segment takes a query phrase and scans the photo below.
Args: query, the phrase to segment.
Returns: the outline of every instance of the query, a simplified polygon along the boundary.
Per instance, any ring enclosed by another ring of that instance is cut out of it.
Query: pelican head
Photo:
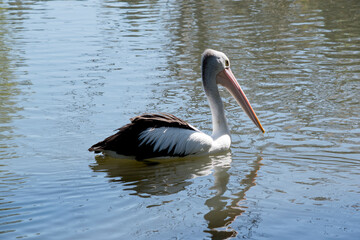
[[[218,97],[218,89],[216,85],[219,84],[226,88],[236,100],[248,116],[260,130],[264,133],[265,131],[262,126],[251,105],[236,79],[230,68],[230,61],[228,57],[223,53],[212,49],[206,49],[202,55],[202,76],[204,88],[207,95],[209,99],[210,106],[212,102],[219,102],[222,100]]]

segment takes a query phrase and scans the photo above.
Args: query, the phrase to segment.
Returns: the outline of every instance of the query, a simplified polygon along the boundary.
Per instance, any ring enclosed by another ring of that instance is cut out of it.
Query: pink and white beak
[[[265,133],[265,131],[262,126],[259,120],[249,102],[245,94],[241,88],[235,77],[230,69],[231,68],[226,68],[218,74],[216,79],[218,84],[220,84],[226,88],[236,100],[238,103],[249,117],[260,130],[264,133]]]

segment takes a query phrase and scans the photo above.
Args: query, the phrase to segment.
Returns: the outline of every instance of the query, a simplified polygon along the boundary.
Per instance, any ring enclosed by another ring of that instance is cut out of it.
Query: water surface
[[[359,237],[360,129],[360,2],[316,0],[310,1],[100,1],[6,1],[0,4],[0,178],[0,239],[7,239],[174,239],[355,239]],[[158,164],[118,160],[94,155],[86,151],[88,147],[107,136],[134,116],[146,112],[168,112],[186,120],[207,133],[211,133],[211,118],[206,98],[201,86],[200,55],[208,47],[225,52],[231,60],[232,70],[242,86],[266,130],[265,134],[260,133],[228,93],[221,89],[233,140],[231,151],[222,155],[162,162]]]

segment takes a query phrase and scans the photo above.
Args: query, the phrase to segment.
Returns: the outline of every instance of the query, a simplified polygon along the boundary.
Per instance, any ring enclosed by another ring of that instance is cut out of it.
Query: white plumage
[[[161,127],[159,128],[149,128],[144,131],[140,134],[139,139],[141,141],[140,146],[144,144],[149,145],[153,145],[153,151],[156,152],[167,150],[167,154],[172,152],[176,155],[190,155],[204,152],[208,152],[212,146],[213,140],[209,135],[203,133],[203,132],[180,128],[168,127]]]

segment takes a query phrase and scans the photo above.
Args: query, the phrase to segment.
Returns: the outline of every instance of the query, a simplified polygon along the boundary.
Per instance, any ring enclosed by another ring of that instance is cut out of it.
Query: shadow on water
[[[197,177],[210,175],[215,167],[224,166],[230,166],[231,158],[231,154],[229,153],[224,157],[217,156],[180,159],[160,160],[158,162],[152,161],[144,161],[140,162],[132,160],[121,160],[101,155],[95,156],[96,164],[89,166],[96,172],[106,172],[110,182],[116,182],[125,183],[126,189],[124,190],[133,191],[130,195],[136,195],[142,197],[148,197],[152,195],[168,195],[177,193],[183,190],[193,182],[189,180]]]
[[[213,239],[226,239],[230,237],[236,237],[239,233],[229,226],[235,221],[237,217],[242,215],[245,211],[245,207],[242,207],[238,204],[243,200],[245,200],[246,192],[252,187],[256,185],[255,181],[257,176],[257,173],[262,165],[262,157],[258,157],[252,165],[253,169],[243,178],[239,184],[242,188],[241,191],[231,194],[235,197],[229,198],[224,196],[224,194],[228,189],[227,185],[230,177],[228,171],[230,167],[225,168],[221,167],[215,167],[213,175],[214,177],[214,185],[212,188],[217,190],[216,195],[206,200],[205,204],[211,209],[204,217],[208,223],[208,230],[204,231],[211,234]],[[254,220],[249,221],[251,225],[257,225],[258,220],[254,219]],[[248,229],[252,229],[254,226],[247,226]]]
[[[231,198],[224,194],[229,190],[228,185],[230,177],[228,170],[231,168],[232,156],[230,152],[224,155],[200,157],[194,158],[162,160],[157,162],[153,161],[148,161],[140,162],[132,160],[121,160],[105,156],[99,155],[95,157],[96,163],[89,166],[95,172],[105,172],[110,182],[116,182],[121,183],[126,187],[125,190],[132,192],[128,195],[135,195],[144,198],[149,198],[153,196],[170,195],[175,194],[184,190],[193,183],[192,179],[209,175],[213,176],[213,185],[208,189],[216,191],[209,194],[209,198],[203,203],[208,207],[209,211],[203,216],[207,223],[207,229],[203,232],[210,233],[212,239],[224,239],[237,236],[239,233],[230,226],[235,220],[245,212],[246,207],[242,207],[238,204],[245,199],[246,192],[252,187],[256,185],[255,181],[259,170],[261,166],[262,157],[259,157],[253,162],[251,171],[243,178],[239,184],[241,190],[231,194]],[[256,219],[248,222],[255,225],[259,222]],[[247,227],[252,230],[252,225]]]

